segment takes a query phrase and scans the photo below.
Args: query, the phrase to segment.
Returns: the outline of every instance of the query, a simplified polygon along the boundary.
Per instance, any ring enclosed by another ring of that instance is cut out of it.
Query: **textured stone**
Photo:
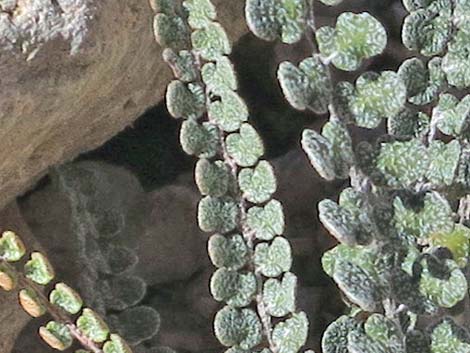
[[[204,262],[208,262],[206,251],[206,244],[208,236],[200,231],[196,219],[197,206],[200,196],[193,184],[185,185],[170,185],[148,194],[148,200],[151,213],[144,227],[143,234],[137,235],[135,239],[137,252],[140,259],[136,269],[139,274],[150,285],[179,280],[187,280],[191,275],[200,270]]]
[[[0,209],[17,195],[25,191],[46,172],[47,168],[73,158],[80,153],[97,147],[130,124],[143,112],[162,98],[165,88],[172,75],[166,64],[161,59],[161,48],[155,43],[152,30],[152,11],[146,0],[17,0],[16,4],[0,10],[0,95],[0,192]],[[246,30],[243,17],[243,1],[226,2],[218,0],[219,20],[227,28],[230,39],[236,41]]]

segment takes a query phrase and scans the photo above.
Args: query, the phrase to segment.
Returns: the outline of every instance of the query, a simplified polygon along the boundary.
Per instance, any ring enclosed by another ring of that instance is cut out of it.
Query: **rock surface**
[[[124,222],[119,239],[110,238],[109,241],[135,249],[140,259],[135,271],[151,286],[169,282],[187,280],[208,261],[206,254],[206,236],[199,230],[196,220],[196,213],[199,196],[191,178],[188,183],[167,186],[149,193],[144,193],[135,176],[123,168],[100,162],[87,162],[72,163],[65,171],[76,187],[90,195],[87,204],[94,216],[113,210],[122,214]],[[67,277],[78,278],[82,270],[81,260],[78,255],[81,251],[79,238],[82,236],[75,226],[77,219],[73,219],[69,197],[54,177],[52,182],[28,196],[21,203],[23,214],[33,229],[37,238],[60,263],[58,270]],[[85,236],[100,237],[94,233],[104,230],[90,228]],[[67,233],[67,241],[62,241]],[[87,173],[93,170],[93,176]],[[47,204],[47,209],[41,206]]]
[[[152,192],[147,196],[151,211],[150,216],[144,226],[144,233],[135,236],[136,248],[139,255],[139,263],[136,268],[137,272],[150,285],[156,285],[173,281],[187,280],[203,266],[208,261],[206,253],[206,243],[208,236],[199,230],[196,220],[198,202],[200,198],[196,188],[190,185],[171,185]]]
[[[170,71],[160,58],[161,50],[154,40],[152,30],[152,12],[146,0],[1,0],[0,8],[0,145],[0,209],[15,197],[28,189],[51,166],[72,159],[80,153],[97,147],[130,124],[145,110],[159,102],[171,77]],[[236,41],[246,30],[243,15],[243,1],[213,1],[219,7],[219,21],[227,27],[231,40]]]

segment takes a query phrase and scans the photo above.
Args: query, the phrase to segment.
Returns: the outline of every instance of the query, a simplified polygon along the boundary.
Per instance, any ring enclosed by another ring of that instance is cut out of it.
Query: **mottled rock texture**
[[[16,196],[25,191],[53,165],[72,159],[82,152],[95,148],[130,124],[145,110],[159,102],[171,77],[171,73],[161,59],[161,50],[154,41],[152,30],[152,12],[146,0],[0,0],[0,195],[0,209]],[[217,0],[220,20],[229,31],[230,38],[235,42],[246,30],[243,17],[243,1],[231,1]]]

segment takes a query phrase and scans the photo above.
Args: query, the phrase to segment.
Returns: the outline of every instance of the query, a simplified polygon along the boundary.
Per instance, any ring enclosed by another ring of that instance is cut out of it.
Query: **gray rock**
[[[194,186],[178,185],[170,185],[146,194],[135,176],[123,168],[100,162],[77,162],[61,168],[62,182],[55,177],[50,184],[32,193],[21,201],[22,213],[31,226],[38,239],[63,267],[57,270],[72,278],[83,277],[82,282],[89,282],[91,276],[83,276],[83,260],[80,256],[83,251],[80,239],[84,237],[109,239],[110,243],[127,247],[134,250],[139,259],[134,271],[150,285],[187,279],[201,268],[207,260],[206,249],[207,236],[199,231],[196,220],[196,212],[199,196]],[[87,197],[86,207],[96,222],[81,229],[81,225],[87,224],[88,220],[73,219],[71,203],[76,196],[72,191],[65,192],[60,183],[65,183]],[[97,263],[99,249],[93,247],[88,250],[88,263]],[[115,222],[115,214],[121,215],[122,222]]]
[[[200,269],[207,262],[206,243],[208,236],[199,230],[196,219],[197,205],[200,197],[194,186],[184,185],[170,185],[152,192],[148,196],[148,201],[151,209],[149,218],[144,227],[143,233],[135,236],[136,247],[140,260],[136,271],[151,285],[180,280],[185,280]]]

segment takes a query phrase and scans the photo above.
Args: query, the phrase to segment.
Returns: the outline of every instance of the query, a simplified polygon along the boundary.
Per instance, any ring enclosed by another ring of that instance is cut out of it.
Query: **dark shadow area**
[[[191,169],[192,165],[192,158],[184,153],[181,149],[178,136],[180,123],[169,115],[163,103],[150,109],[135,121],[133,125],[127,128],[99,148],[79,157],[78,160],[101,160],[124,167],[137,175],[141,183],[147,191],[169,183],[182,173]]]

